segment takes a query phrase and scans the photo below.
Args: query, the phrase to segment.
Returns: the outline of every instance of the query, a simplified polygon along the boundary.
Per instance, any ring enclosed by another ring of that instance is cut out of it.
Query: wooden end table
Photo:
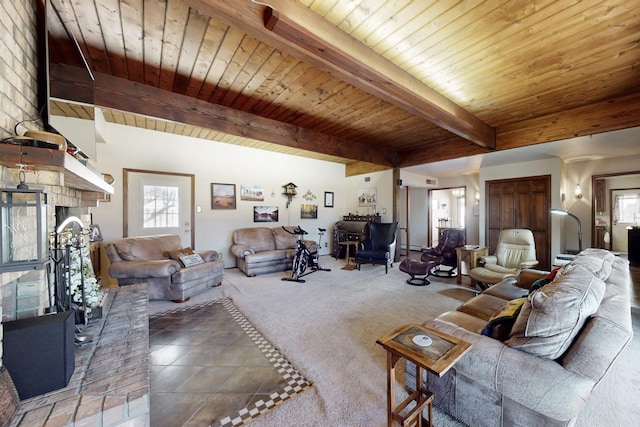
[[[338,243],[346,248],[345,255],[346,265],[341,269],[350,270],[354,270],[357,268],[355,254],[352,257],[350,250],[351,246],[357,247],[358,241],[343,241]]]
[[[415,426],[421,427],[423,422],[422,411],[428,407],[428,415],[427,426],[432,427],[433,423],[432,408],[433,394],[423,382],[423,373],[424,369],[440,377],[446,373],[454,364],[472,348],[471,344],[454,337],[424,326],[416,324],[408,324],[389,334],[377,340],[376,343],[382,346],[387,352],[387,401],[388,427],[393,426],[395,422],[404,427]],[[403,358],[416,364],[416,390],[400,403],[396,404],[396,363]],[[421,346],[413,342],[415,336],[422,337],[426,336],[431,343],[427,346]],[[417,403],[415,407],[408,411],[406,409],[413,402]]]
[[[456,248],[457,262],[457,276],[456,280],[457,284],[462,284],[462,272],[461,270],[462,262],[464,262],[468,265],[468,269],[470,270],[477,267],[480,257],[488,255],[488,248],[484,247],[470,245],[466,245]],[[474,279],[471,279],[471,283],[474,287],[476,284]]]

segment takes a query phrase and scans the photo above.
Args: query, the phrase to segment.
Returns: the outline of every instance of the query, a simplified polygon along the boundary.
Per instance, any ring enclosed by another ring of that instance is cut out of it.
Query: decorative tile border
[[[247,424],[258,416],[281,404],[287,400],[296,396],[311,386],[310,382],[303,377],[281,354],[276,348],[271,345],[244,316],[233,303],[232,299],[226,298],[219,300],[200,304],[159,313],[149,317],[154,319],[167,314],[200,309],[215,304],[222,304],[229,313],[256,345],[271,364],[283,377],[287,384],[280,392],[271,393],[269,400],[258,400],[253,404],[241,410],[237,414],[223,418],[220,422],[220,427],[233,427]]]

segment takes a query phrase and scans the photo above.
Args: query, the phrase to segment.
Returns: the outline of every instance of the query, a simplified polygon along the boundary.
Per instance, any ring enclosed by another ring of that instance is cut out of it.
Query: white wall
[[[111,201],[91,209],[94,223],[100,225],[105,241],[115,240],[123,236],[123,204],[122,169],[126,168],[196,174],[195,204],[202,207],[202,213],[195,213],[196,249],[216,249],[223,254],[227,268],[236,265],[228,251],[231,233],[235,228],[260,226],[253,222],[252,207],[256,204],[279,206],[280,220],[276,225],[300,225],[311,233],[310,237],[316,239],[318,226],[329,230],[322,241],[329,243],[331,226],[348,213],[372,214],[372,209],[358,206],[357,196],[360,189],[376,188],[378,202],[375,210],[381,214],[383,223],[392,221],[393,205],[393,174],[391,170],[345,178],[345,167],[341,164],[303,158],[227,144],[108,123],[104,134],[107,144],[97,144],[97,169],[116,178],[115,188],[116,192]],[[583,224],[583,247],[589,247],[591,240],[591,175],[639,170],[640,154],[636,156],[564,164],[559,158],[480,168],[480,174],[438,179],[437,188],[467,186],[467,243],[472,244],[485,244],[484,187],[487,180],[514,178],[550,174],[552,178],[552,206],[567,209],[579,217]],[[562,217],[553,216],[551,220],[552,234],[551,256],[570,248],[578,248],[575,226]],[[212,182],[237,184],[237,210],[211,210],[210,187]],[[259,203],[239,200],[239,193],[241,184],[264,186],[265,200]],[[300,203],[314,203],[318,205],[318,220],[300,219],[299,210]],[[282,185],[289,182],[298,184],[298,192],[289,209],[285,209],[286,197],[281,195]],[[334,208],[323,207],[325,190],[334,192]],[[474,216],[472,207],[476,190],[481,194],[479,216]],[[574,199],[573,192],[576,182],[581,185],[584,195],[582,199]],[[309,189],[317,198],[311,202],[305,201],[302,196]],[[322,254],[328,254],[330,249],[323,244]],[[560,200],[563,192],[566,196],[564,203]]]
[[[391,222],[393,217],[393,170],[385,170],[387,171],[377,172],[349,177],[345,179],[343,195],[345,198],[346,213],[360,214],[367,215],[374,214],[372,208],[358,206],[358,198],[359,190],[364,189],[376,189],[377,199],[376,211],[381,214],[381,222]]]
[[[195,249],[213,249],[222,253],[227,267],[235,266],[235,259],[228,251],[231,244],[231,232],[237,228],[262,226],[299,225],[310,233],[309,238],[318,240],[317,227],[327,228],[328,232],[323,236],[322,254],[328,254],[330,249],[323,244],[330,241],[330,231],[333,224],[354,208],[355,194],[351,195],[345,174],[345,165],[299,157],[222,143],[108,123],[105,136],[107,144],[97,144],[98,156],[97,168],[103,173],[109,173],[115,177],[115,194],[110,201],[92,209],[93,222],[100,225],[105,241],[113,241],[123,236],[123,168],[195,174],[195,205],[202,208],[201,213],[195,213]],[[211,183],[236,183],[237,202],[235,210],[211,210]],[[253,223],[253,205],[279,206],[279,223]],[[240,186],[242,185],[263,185],[265,193],[265,202],[240,201]],[[378,187],[378,194],[389,214],[388,185],[383,185],[384,174],[376,174],[371,184]],[[285,208],[287,198],[281,194],[283,185],[289,182],[296,183],[298,192],[289,208]],[[300,205],[304,204],[318,204],[318,219],[300,219]],[[324,191],[334,192],[334,208],[324,208]],[[311,201],[304,200],[302,196],[309,189],[317,198]]]

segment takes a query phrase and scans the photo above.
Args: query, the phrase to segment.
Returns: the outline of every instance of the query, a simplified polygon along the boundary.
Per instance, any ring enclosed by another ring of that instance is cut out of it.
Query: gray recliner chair
[[[517,276],[520,270],[534,267],[539,263],[536,259],[536,253],[534,236],[530,229],[505,229],[500,232],[495,253],[491,255],[480,257],[480,262],[481,266],[471,269],[469,273],[470,277],[476,281],[481,289],[485,289],[489,286],[497,283],[509,276]]]

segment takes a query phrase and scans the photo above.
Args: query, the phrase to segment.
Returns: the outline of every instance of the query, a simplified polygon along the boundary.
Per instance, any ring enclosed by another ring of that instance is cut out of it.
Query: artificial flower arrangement
[[[88,255],[88,251],[83,251],[86,246],[72,247],[70,251],[69,270],[70,268],[70,292],[72,301],[80,306],[83,306],[82,288],[83,278],[84,280],[84,292],[87,307],[95,308],[100,305],[102,298],[102,294],[99,283],[95,276],[91,261]]]

